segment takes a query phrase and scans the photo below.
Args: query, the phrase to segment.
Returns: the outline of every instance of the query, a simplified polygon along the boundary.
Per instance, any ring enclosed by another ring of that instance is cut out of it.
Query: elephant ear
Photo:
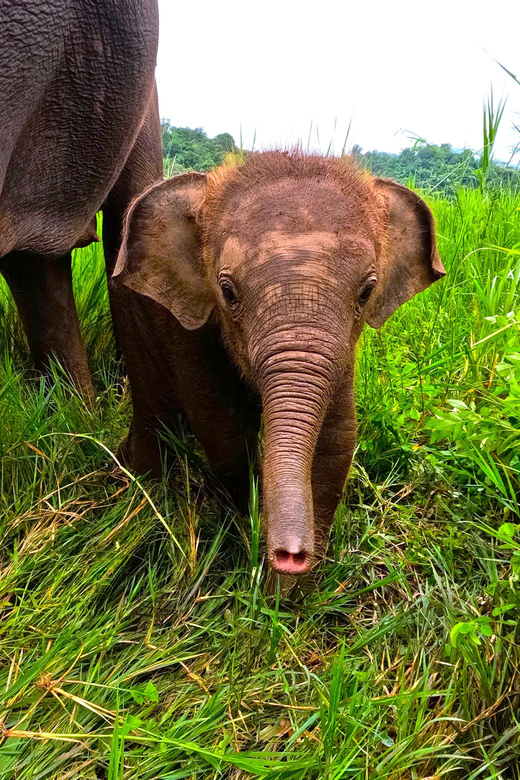
[[[121,247],[113,275],[114,282],[123,284],[136,292],[151,298],[168,309],[185,329],[192,330],[201,327],[207,320],[215,304],[210,287],[205,277],[202,254],[202,232],[196,218],[197,211],[202,204],[205,192],[206,176],[200,173],[190,173],[177,176],[152,186],[133,202],[126,217]]]
[[[398,307],[445,275],[445,271],[436,248],[434,220],[431,211],[423,200],[409,189],[391,180],[383,179],[375,179],[376,190],[386,201],[388,216],[388,239],[386,252],[382,260],[378,283],[370,302],[370,310],[367,316],[367,321],[373,328],[379,328]]]

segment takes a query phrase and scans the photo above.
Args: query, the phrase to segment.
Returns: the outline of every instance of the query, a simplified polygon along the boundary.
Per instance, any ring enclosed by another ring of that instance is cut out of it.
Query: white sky
[[[210,137],[228,131],[246,148],[269,148],[302,142],[325,152],[330,144],[340,153],[351,119],[352,123],[347,148],[357,143],[364,149],[396,152],[412,143],[409,136],[416,134],[433,143],[480,149],[482,145],[482,107],[492,85],[496,103],[501,96],[509,96],[494,156],[508,161],[511,147],[520,136],[512,130],[512,123],[520,124],[520,88],[491,58],[495,57],[520,79],[520,0],[357,0],[262,0],[256,3],[249,0],[159,0],[161,30],[157,74],[161,115],[177,126],[203,127]]]

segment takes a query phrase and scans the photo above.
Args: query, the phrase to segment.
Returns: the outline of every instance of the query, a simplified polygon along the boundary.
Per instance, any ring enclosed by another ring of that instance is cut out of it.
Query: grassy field
[[[267,598],[256,509],[249,518],[239,516],[204,485],[206,468],[190,435],[175,440],[179,456],[175,472],[160,485],[138,480],[118,469],[112,454],[128,423],[131,409],[127,386],[121,383],[115,362],[100,248],[88,248],[75,257],[75,282],[81,318],[99,398],[99,409],[90,413],[70,391],[58,367],[50,384],[32,376],[23,337],[4,287],[0,294],[0,780],[256,778],[391,780],[520,778],[520,649],[518,631],[520,589],[520,195],[460,190],[455,200],[429,199],[437,219],[439,250],[448,272],[448,278],[400,309],[381,332],[366,330],[359,349],[357,389],[360,441],[319,583],[306,597]]]

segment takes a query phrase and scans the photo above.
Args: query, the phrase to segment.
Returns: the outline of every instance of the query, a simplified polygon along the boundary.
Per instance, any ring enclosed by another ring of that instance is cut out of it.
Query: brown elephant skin
[[[103,237],[107,270],[112,273],[120,244],[123,215],[131,199],[162,176],[162,148],[154,79],[158,31],[157,0],[45,0],[0,0],[0,231],[0,269],[16,301],[36,367],[44,368],[52,355],[60,361],[86,397],[92,399],[93,391],[72,292],[71,251],[97,240],[95,214],[101,208],[104,213]],[[112,312],[118,307],[112,292]]]
[[[213,467],[228,485],[248,493],[248,453],[254,453],[263,410],[265,442],[262,469],[262,514],[270,566],[281,574],[307,573],[323,553],[356,443],[354,392],[355,345],[365,323],[379,328],[396,308],[446,273],[437,254],[432,213],[416,194],[393,181],[377,179],[358,169],[352,161],[288,152],[267,152],[250,156],[240,167],[226,166],[208,174],[183,174],[152,187],[135,201],[129,212],[112,284],[127,294],[123,347],[133,395],[134,420],[120,452],[137,471],[159,474],[161,466],[157,430],[179,409],[187,416]]]

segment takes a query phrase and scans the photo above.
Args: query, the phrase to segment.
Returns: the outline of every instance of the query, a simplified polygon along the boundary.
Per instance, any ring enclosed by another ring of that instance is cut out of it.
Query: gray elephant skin
[[[92,399],[93,391],[73,297],[71,271],[71,250],[97,240],[95,214],[101,208],[104,214],[103,239],[108,272],[112,273],[120,243],[123,214],[132,198],[162,176],[162,149],[154,77],[158,32],[158,14],[156,0],[47,0],[0,0],[0,269],[16,301],[36,367],[44,369],[51,355],[59,359],[85,396]],[[111,293],[111,307],[117,323],[117,303]]]
[[[135,412],[128,436],[120,448],[121,457],[137,471],[161,475],[161,454],[157,432],[181,411],[187,417],[214,470],[231,492],[243,500],[248,494],[249,456],[255,453],[263,412],[262,515],[269,563],[275,571],[290,575],[307,573],[323,553],[335,511],[342,492],[356,442],[354,391],[355,345],[366,322],[378,329],[399,306],[445,275],[436,247],[433,217],[427,205],[414,192],[392,181],[374,178],[349,161],[294,152],[268,152],[252,155],[241,165],[223,167],[207,174],[183,174],[151,187],[134,202],[128,215],[112,284],[129,297],[123,311],[122,346],[129,375]]]

